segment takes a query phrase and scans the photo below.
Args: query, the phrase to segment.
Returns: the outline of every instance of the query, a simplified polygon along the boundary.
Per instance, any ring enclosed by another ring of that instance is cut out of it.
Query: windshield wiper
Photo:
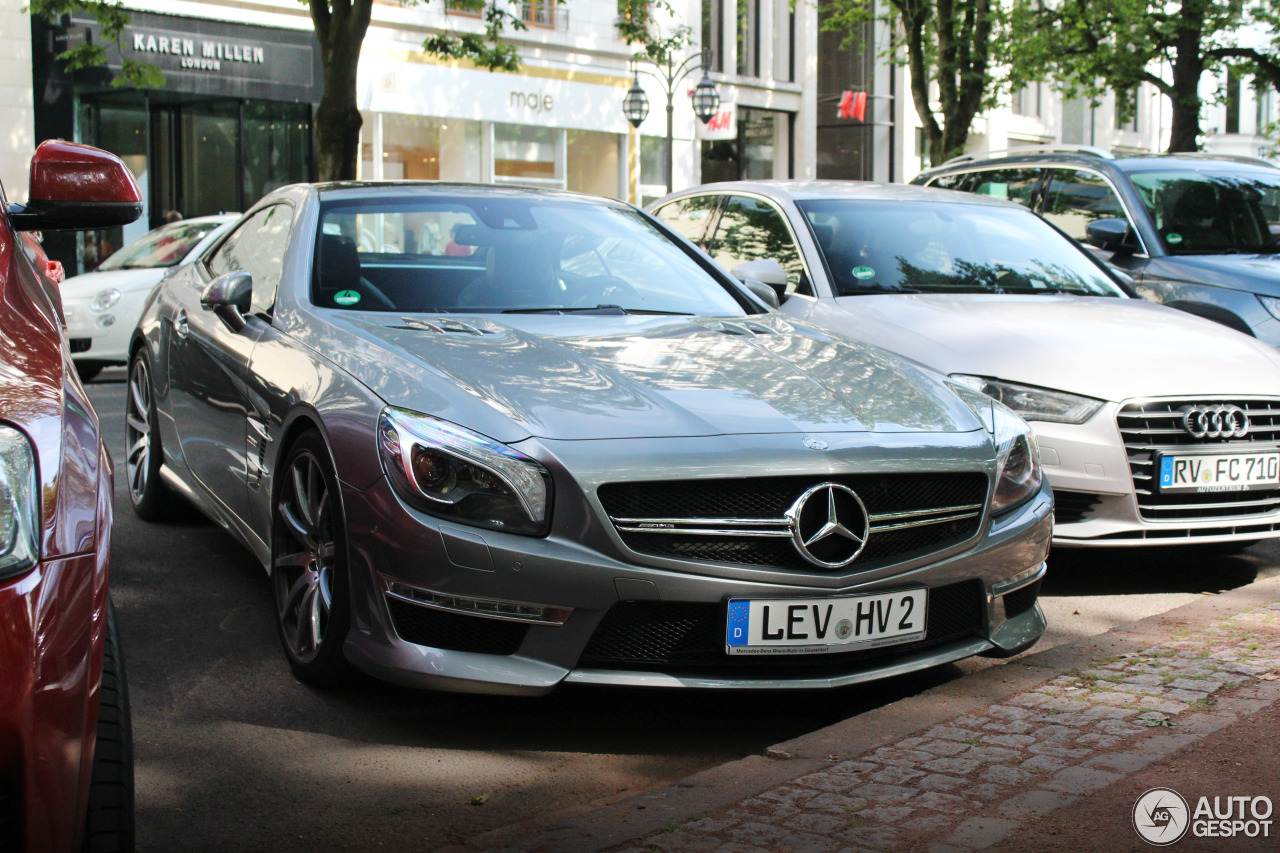
[[[683,312],[648,309],[632,309],[612,304],[603,304],[592,307],[558,307],[513,309],[503,310],[502,314],[568,314],[572,313],[583,314],[612,315],[669,315],[692,316],[691,312]]]

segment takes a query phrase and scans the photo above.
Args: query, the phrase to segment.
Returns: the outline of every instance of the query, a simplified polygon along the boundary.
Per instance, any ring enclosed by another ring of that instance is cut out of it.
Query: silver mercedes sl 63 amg
[[[757,294],[763,285],[738,283],[674,233],[630,205],[572,194],[444,184],[336,184],[290,186],[269,194],[199,258],[160,283],[144,311],[130,350],[125,477],[138,515],[157,520],[180,495],[233,534],[271,574],[285,655],[301,681],[337,685],[355,668],[401,684],[464,691],[541,694],[564,682],[622,685],[772,688],[838,686],[981,655],[1011,655],[1033,644],[1046,626],[1037,598],[1052,530],[1052,501],[1027,424],[991,398],[890,355],[771,312]]]

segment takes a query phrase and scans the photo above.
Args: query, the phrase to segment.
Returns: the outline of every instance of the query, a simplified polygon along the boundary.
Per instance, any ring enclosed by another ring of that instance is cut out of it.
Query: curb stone
[[[679,851],[744,851],[981,850],[1005,840],[1019,828],[1196,741],[1280,699],[1280,577],[1211,597],[1103,634],[996,666],[768,749],[765,756],[752,756],[698,773],[678,783],[528,832],[514,827],[491,831],[451,849],[568,853]]]

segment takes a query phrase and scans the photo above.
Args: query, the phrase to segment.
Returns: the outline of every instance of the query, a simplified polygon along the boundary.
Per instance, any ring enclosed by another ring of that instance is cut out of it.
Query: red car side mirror
[[[48,140],[39,145],[30,165],[29,202],[25,205],[10,205],[8,213],[15,231],[37,231],[98,229],[123,225],[135,220],[142,212],[141,194],[134,178],[122,161],[114,154],[86,145],[58,140]]]

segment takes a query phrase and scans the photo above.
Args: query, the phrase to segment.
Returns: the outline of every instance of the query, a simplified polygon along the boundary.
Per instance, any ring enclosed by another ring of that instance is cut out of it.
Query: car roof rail
[[[1210,152],[1176,152],[1167,156],[1183,159],[1224,160],[1244,164],[1255,165],[1273,168],[1280,168],[1278,164],[1272,161],[1256,156],[1236,154],[1217,154]]]
[[[942,167],[965,162],[970,162],[983,158],[991,158],[1036,153],[1071,153],[1099,157],[1105,159],[1115,159],[1114,153],[1096,146],[1063,144],[1038,145],[1020,146],[999,150],[960,155],[944,162]]]

